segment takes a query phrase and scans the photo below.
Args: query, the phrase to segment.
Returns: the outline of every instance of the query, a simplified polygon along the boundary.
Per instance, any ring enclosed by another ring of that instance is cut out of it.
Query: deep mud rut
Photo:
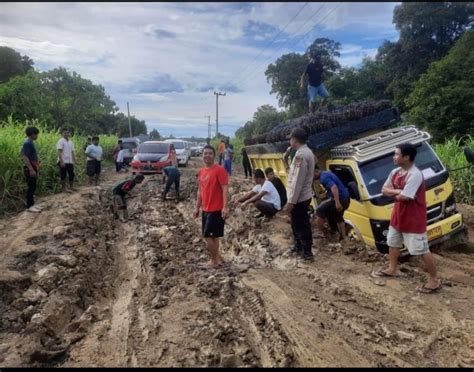
[[[244,211],[232,209],[221,248],[226,263],[223,268],[209,271],[198,268],[208,257],[199,224],[192,216],[196,189],[195,175],[199,160],[193,160],[188,168],[182,168],[182,202],[160,201],[161,177],[149,177],[133,191],[136,196],[129,201],[130,221],[124,224],[112,219],[109,210],[110,187],[119,177],[109,170],[101,187],[82,187],[79,193],[48,196],[39,200],[45,211],[38,215],[24,212],[0,222],[0,366],[62,366],[66,367],[165,366],[294,366],[318,367],[331,366],[455,366],[474,367],[474,250],[471,238],[466,244],[435,248],[435,256],[444,285],[439,294],[418,294],[414,288],[425,277],[422,270],[412,258],[400,264],[400,277],[376,284],[370,276],[372,270],[385,264],[386,258],[355,243],[345,245],[318,239],[314,241],[315,263],[301,263],[285,253],[291,243],[288,217],[282,215],[269,222],[256,221],[252,207]],[[238,173],[231,180],[231,195],[248,190],[252,184]],[[460,206],[470,229],[474,231],[474,207]]]

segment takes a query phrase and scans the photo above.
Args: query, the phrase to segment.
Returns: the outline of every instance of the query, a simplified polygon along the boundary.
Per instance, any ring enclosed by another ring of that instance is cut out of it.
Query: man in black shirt
[[[313,113],[315,109],[315,103],[318,95],[323,98],[322,105],[326,105],[328,94],[327,90],[322,81],[323,81],[322,74],[323,76],[323,67],[320,54],[316,52],[311,59],[310,63],[307,66],[305,71],[302,75],[300,81],[300,89],[303,90],[304,88],[304,78],[307,73],[308,77],[308,86],[307,86],[309,105],[309,111]]]
[[[287,201],[287,195],[285,186],[279,178],[275,176],[274,171],[271,167],[269,167],[265,169],[265,174],[267,178],[268,181],[272,182],[272,183],[278,192],[278,193],[280,197],[281,204],[281,208],[282,208],[286,205]]]

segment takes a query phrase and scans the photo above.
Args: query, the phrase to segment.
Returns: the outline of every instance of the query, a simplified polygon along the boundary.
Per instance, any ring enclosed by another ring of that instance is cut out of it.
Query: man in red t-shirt
[[[429,249],[426,230],[427,224],[425,189],[423,174],[413,163],[416,156],[416,148],[413,144],[407,143],[396,146],[393,159],[395,164],[399,166],[390,173],[382,189],[383,195],[396,198],[391,218],[387,239],[389,247],[389,268],[385,270],[379,270],[373,273],[373,276],[382,277],[391,277],[396,276],[397,266],[400,249],[404,243],[411,255],[421,256],[430,278],[424,285],[417,287],[418,292],[429,293],[439,290],[441,283],[437,276],[437,272],[433,257]]]
[[[202,233],[206,240],[208,249],[210,254],[210,260],[205,266],[205,268],[216,268],[222,264],[222,260],[219,254],[219,238],[223,237],[225,220],[229,214],[228,207],[228,175],[225,169],[221,166],[214,163],[215,157],[215,150],[211,145],[206,145],[203,149],[203,159],[205,166],[198,171],[198,188],[196,208],[193,216],[197,218],[202,207]]]

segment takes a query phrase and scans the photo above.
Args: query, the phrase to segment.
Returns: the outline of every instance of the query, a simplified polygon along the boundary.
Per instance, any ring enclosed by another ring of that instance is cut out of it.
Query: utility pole
[[[218,134],[218,97],[221,96],[225,96],[226,94],[227,93],[215,92],[214,91],[214,95],[216,95],[216,137]]]
[[[129,104],[127,101],[128,120],[129,127],[129,131],[130,137],[132,137],[132,133],[131,122],[130,117]]]
[[[205,115],[207,116],[203,116],[208,118],[208,138],[211,139],[211,127],[210,120],[211,116],[210,115]]]

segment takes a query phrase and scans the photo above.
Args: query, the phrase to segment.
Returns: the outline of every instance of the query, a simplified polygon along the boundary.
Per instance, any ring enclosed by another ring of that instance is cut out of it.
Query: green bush
[[[36,195],[59,191],[58,175],[57,156],[56,144],[61,136],[59,131],[48,131],[43,123],[37,121],[23,122],[14,121],[10,118],[6,121],[0,121],[0,214],[20,206],[25,199],[26,184],[23,173],[23,163],[20,152],[23,143],[26,138],[24,129],[29,126],[36,126],[40,132],[35,143],[40,163],[41,162]],[[85,181],[85,167],[86,157],[83,150],[86,140],[85,136],[75,135],[70,138],[75,146],[77,163],[75,168],[76,178],[79,184]],[[100,144],[104,151],[104,160],[112,161],[112,151],[119,138],[111,135],[100,135]]]
[[[433,147],[445,166],[448,170],[457,168],[468,165],[462,147],[468,147],[474,150],[474,138],[470,136],[466,136],[460,139],[452,138],[447,140],[443,143],[439,144],[434,144]],[[450,177],[453,183],[456,197],[456,201],[473,205],[474,203],[474,191],[473,186],[474,178],[472,169],[468,168],[456,171],[450,173]]]

